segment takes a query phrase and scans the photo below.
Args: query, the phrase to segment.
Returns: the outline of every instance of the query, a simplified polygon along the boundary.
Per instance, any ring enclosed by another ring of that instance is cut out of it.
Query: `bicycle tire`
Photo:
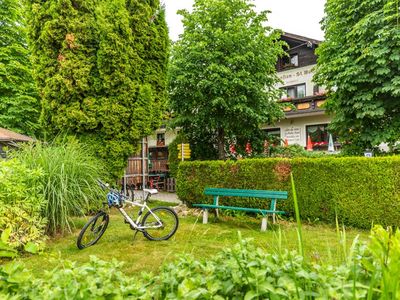
[[[77,241],[77,247],[82,250],[83,249],[93,245],[97,243],[98,241],[102,236],[107,228],[109,221],[109,216],[106,212],[102,211],[100,211],[92,218],[86,223],[79,234]],[[92,234],[94,233],[95,235],[89,242],[85,243],[84,241],[86,236],[85,234],[89,228],[89,226]],[[104,217],[98,227],[96,227],[97,220],[102,217]]]
[[[177,215],[175,211],[168,207],[164,207],[160,206],[153,209],[147,212],[143,219],[142,224],[143,227],[150,226],[156,224],[157,226],[158,221],[154,218],[153,213],[158,217],[163,224],[163,226],[159,228],[143,228],[143,235],[148,239],[154,241],[167,240],[174,235],[178,228],[179,224],[179,220]]]

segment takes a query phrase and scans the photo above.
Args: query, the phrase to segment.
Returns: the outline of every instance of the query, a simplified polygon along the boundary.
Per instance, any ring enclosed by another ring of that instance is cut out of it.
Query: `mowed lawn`
[[[216,254],[238,242],[239,237],[253,239],[258,246],[270,251],[298,250],[296,223],[283,220],[279,220],[277,225],[269,226],[267,232],[260,232],[261,219],[242,216],[236,217],[222,216],[216,221],[211,215],[209,224],[202,224],[202,216],[179,217],[180,224],[177,232],[170,240],[158,242],[148,240],[139,232],[134,240],[134,233],[124,221],[121,215],[114,208],[111,213],[108,229],[97,244],[84,250],[79,250],[76,246],[76,239],[80,230],[89,218],[79,218],[74,220],[76,229],[71,235],[53,238],[48,241],[48,246],[44,254],[20,258],[34,273],[39,274],[56,266],[62,258],[80,263],[87,262],[92,254],[106,261],[114,259],[125,262],[123,269],[127,274],[136,274],[141,271],[157,273],[161,265],[172,261],[185,254],[191,254],[196,258],[202,260]],[[303,224],[303,235],[306,258],[319,263],[337,263],[343,260],[344,244],[348,250],[357,235],[362,241],[368,238],[368,231],[345,229],[345,243],[341,242],[343,235],[338,233],[335,227],[324,225],[317,225]]]

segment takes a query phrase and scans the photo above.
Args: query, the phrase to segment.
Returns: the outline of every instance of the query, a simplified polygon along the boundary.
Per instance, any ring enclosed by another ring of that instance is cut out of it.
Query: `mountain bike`
[[[136,231],[135,236],[140,231],[147,239],[155,241],[167,240],[174,235],[178,228],[179,222],[178,217],[174,210],[168,207],[161,206],[153,208],[148,207],[147,202],[150,196],[158,192],[154,189],[144,189],[143,191],[146,195],[142,201],[130,201],[129,198],[117,190],[109,187],[99,179],[98,182],[103,190],[108,190],[107,197],[107,202],[104,203],[109,209],[113,207],[118,209],[124,218],[125,222],[129,224],[131,229]],[[77,241],[77,247],[81,250],[97,243],[106,230],[109,222],[109,215],[103,208],[92,218],[86,223],[79,234]],[[131,205],[140,207],[136,220],[133,220],[124,209],[127,203]]]

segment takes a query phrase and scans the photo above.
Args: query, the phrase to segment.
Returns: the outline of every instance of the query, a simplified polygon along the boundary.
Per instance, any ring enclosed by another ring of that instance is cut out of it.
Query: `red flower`
[[[245,149],[245,150],[247,154],[251,154],[252,152],[251,146],[250,142],[247,142]]]

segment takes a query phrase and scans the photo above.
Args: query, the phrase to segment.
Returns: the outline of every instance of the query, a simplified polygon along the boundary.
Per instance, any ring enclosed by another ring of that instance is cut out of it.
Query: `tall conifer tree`
[[[31,40],[34,45],[35,65],[39,73],[38,80],[44,103],[42,120],[54,134],[65,131],[75,134],[82,140],[91,145],[100,157],[104,158],[115,175],[119,175],[126,164],[126,158],[135,151],[141,138],[149,133],[158,125],[165,97],[165,81],[168,41],[164,15],[160,13],[161,9],[158,1],[100,0],[63,0],[61,1],[29,1],[33,12],[31,17],[32,23]],[[152,49],[161,44],[157,49],[160,53],[152,53]],[[165,34],[155,34],[160,31]]]
[[[23,133],[31,135],[38,133],[38,120],[40,112],[40,105],[32,73],[28,47],[27,48],[25,21],[20,8],[21,4],[19,0],[0,0],[0,126]]]

